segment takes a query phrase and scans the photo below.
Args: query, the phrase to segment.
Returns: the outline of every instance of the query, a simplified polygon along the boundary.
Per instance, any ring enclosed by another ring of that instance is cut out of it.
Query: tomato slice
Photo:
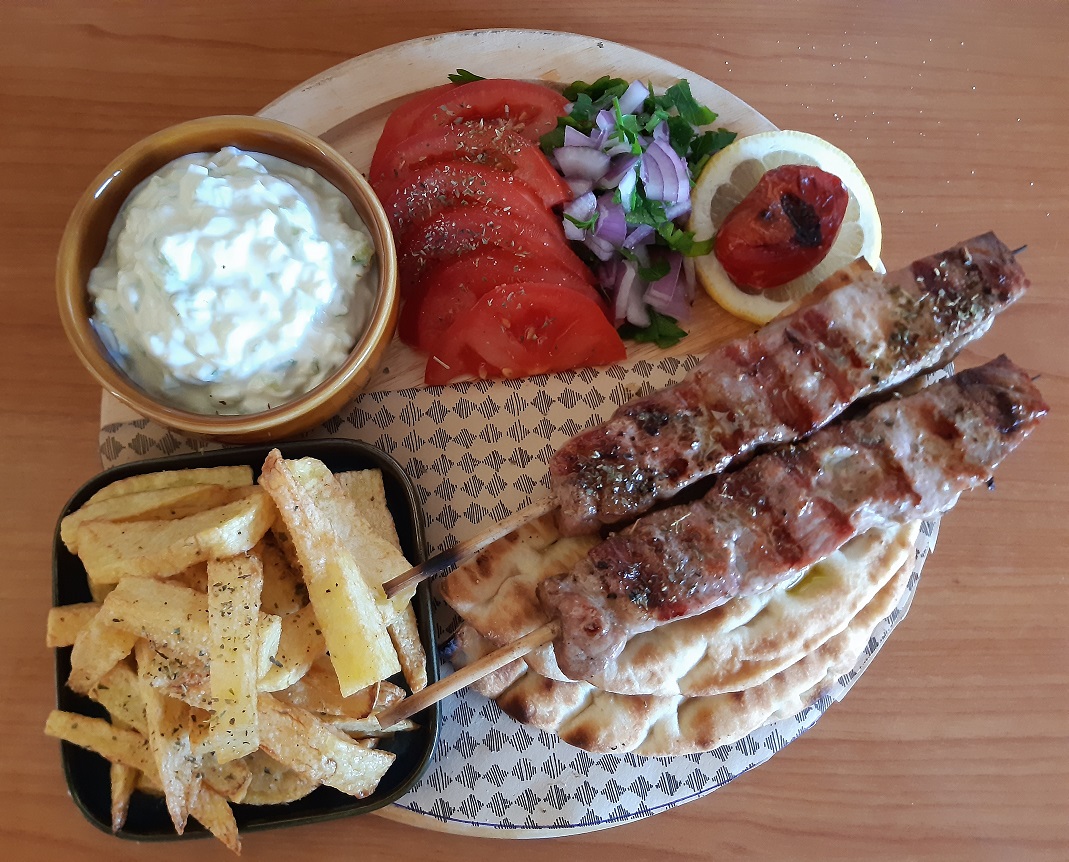
[[[442,385],[461,375],[514,378],[620,361],[626,357],[626,349],[617,332],[592,300],[568,288],[540,283],[501,285],[481,297],[470,311],[449,328],[442,344],[428,360],[425,376],[427,385]]]
[[[468,207],[460,206],[447,209],[409,230],[398,244],[399,277],[401,294],[407,300],[411,295],[429,262],[459,257],[471,252],[498,249],[555,261],[581,280],[591,280],[590,271],[570,248],[559,223],[547,228],[519,218],[497,207]]]
[[[459,258],[431,265],[424,275],[415,294],[406,301],[399,316],[398,335],[406,343],[430,354],[441,345],[446,332],[455,320],[470,310],[481,296],[501,285],[531,282],[553,284],[573,290],[593,300],[607,316],[605,300],[590,283],[579,279],[565,267],[546,256],[522,255],[501,250],[468,254]]]
[[[550,233],[560,228],[559,220],[529,187],[503,172],[469,162],[449,161],[425,165],[405,174],[391,183],[380,184],[379,194],[399,244],[409,230],[450,208],[462,205],[491,206],[535,224]]]
[[[539,148],[515,132],[506,122],[466,122],[419,132],[401,141],[388,153],[377,171],[373,168],[370,179],[377,192],[390,188],[391,184],[411,171],[432,163],[461,160],[475,163],[508,173],[537,193],[546,207],[553,207],[572,199],[572,191]]]
[[[839,233],[849,201],[849,193],[837,176],[812,166],[784,165],[767,172],[752,191],[730,212],[717,233],[714,249],[717,259],[735,284],[758,291],[780,286],[810,271],[824,259]]]
[[[563,115],[568,103],[562,94],[543,85],[524,81],[504,79],[487,79],[459,85],[438,104],[425,109],[417,119],[416,127],[440,126],[467,120],[508,120],[516,131],[529,141],[537,145],[541,136],[556,128],[558,117]]]
[[[413,96],[393,110],[387,119],[373,155],[369,175],[373,177],[383,172],[383,166],[399,143],[417,131],[417,122],[426,111],[446,101],[450,92],[457,89],[457,85],[450,83],[431,88]]]

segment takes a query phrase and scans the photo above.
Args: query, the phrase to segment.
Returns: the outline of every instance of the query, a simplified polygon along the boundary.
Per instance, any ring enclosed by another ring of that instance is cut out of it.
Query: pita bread
[[[876,625],[894,609],[907,586],[912,569],[910,558],[840,632],[794,663],[759,684],[740,691],[699,697],[624,695],[602,691],[585,682],[564,682],[543,677],[518,661],[481,681],[481,688],[495,699],[503,711],[517,720],[555,734],[568,743],[596,754],[632,752],[646,756],[672,756],[703,752],[736,741],[772,720],[795,714],[816,699],[837,676],[854,666]],[[458,636],[462,649],[453,657],[460,662],[470,661],[494,647],[468,626]]]
[[[843,630],[912,554],[920,524],[913,524],[869,531],[851,541],[789,585],[758,595],[735,599],[703,614],[671,623],[632,638],[612,666],[588,681],[601,690],[622,694],[705,696],[751,688],[791,665]],[[591,537],[561,537],[550,515],[528,524],[486,550],[443,582],[442,597],[481,635],[497,646],[512,642],[548,621],[535,593],[541,579],[571,568],[598,541]],[[530,653],[525,660],[536,673],[549,679],[569,681],[557,666],[551,644]]]

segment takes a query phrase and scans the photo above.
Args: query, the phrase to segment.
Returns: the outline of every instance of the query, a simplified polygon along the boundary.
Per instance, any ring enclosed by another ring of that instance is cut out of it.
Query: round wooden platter
[[[626,45],[582,35],[548,31],[496,29],[448,33],[394,44],[343,62],[292,89],[262,110],[261,115],[293,124],[315,134],[346,156],[359,170],[366,171],[388,113],[409,96],[448,81],[447,76],[462,67],[484,77],[516,78],[563,86],[577,80],[593,81],[605,74],[631,79],[643,79],[663,88],[687,78],[697,99],[719,114],[716,124],[745,135],[776,128],[766,118],[720,86],[678,65]],[[678,355],[705,354],[714,343],[750,331],[751,326],[728,315],[699,290],[686,338],[668,352]],[[426,358],[395,340],[379,372],[367,388],[372,391],[421,386]],[[628,360],[663,356],[666,352],[655,346],[629,344]]]

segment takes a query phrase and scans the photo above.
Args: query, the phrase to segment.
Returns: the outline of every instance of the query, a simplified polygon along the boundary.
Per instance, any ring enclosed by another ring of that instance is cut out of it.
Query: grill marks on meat
[[[714,349],[683,381],[663,391],[626,403],[607,422],[573,438],[550,461],[550,476],[560,510],[561,531],[575,535],[633,518],[702,477],[712,475],[761,446],[799,439],[827,423],[857,399],[896,385],[951,358],[967,342],[983,334],[996,314],[1023,294],[1028,282],[1008,249],[990,232],[885,276],[874,274],[831,292],[749,336]]]
[[[736,472],[724,475],[702,500],[653,512],[596,546],[572,572],[544,580],[538,592],[547,611],[561,620],[563,633],[555,646],[558,663],[566,675],[579,680],[608,671],[629,637],[672,620],[704,612],[736,596],[768,590],[829,555],[854,536],[874,526],[926,518],[951,507],[963,491],[987,480],[996,466],[1031,430],[1048,409],[1029,377],[1006,358],[1002,358],[933,385],[912,396],[880,404],[861,417],[824,428],[805,441],[758,456]]]

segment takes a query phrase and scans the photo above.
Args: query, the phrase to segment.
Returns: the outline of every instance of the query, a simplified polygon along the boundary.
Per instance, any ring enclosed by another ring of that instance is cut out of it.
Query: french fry
[[[355,504],[358,511],[367,521],[373,531],[400,551],[401,545],[394,521],[387,504],[385,489],[381,470],[374,469],[336,473],[335,477],[345,493]]]
[[[282,616],[286,616],[295,613],[308,604],[308,594],[300,571],[295,564],[291,564],[275,540],[272,534],[268,533],[255,549],[263,561],[264,579],[261,601],[261,607],[266,612]]]
[[[400,665],[387,633],[380,606],[385,597],[380,585],[375,591],[362,574],[361,567],[334,533],[330,517],[318,508],[277,450],[273,450],[265,461],[260,481],[274,499],[294,543],[308,589],[310,599],[324,636],[343,694],[347,695],[398,672]]]
[[[190,485],[184,486],[143,491],[118,496],[86,504],[62,519],[60,526],[60,538],[71,553],[78,553],[77,530],[82,523],[94,520],[117,522],[158,519],[169,520],[186,516],[230,502],[231,496],[228,489],[220,485]]]
[[[219,763],[225,764],[258,749],[257,715],[258,645],[258,622],[263,576],[262,562],[254,555],[208,561],[208,620],[211,637],[209,650],[210,680],[213,713],[210,722],[211,747]]]
[[[426,687],[428,680],[426,664],[426,654],[421,641],[415,611],[410,603],[389,624],[388,629],[406,681],[410,689],[414,693]]]
[[[240,854],[241,844],[237,823],[232,810],[225,797],[206,784],[199,784],[190,806],[190,814],[229,849],[236,854]]]
[[[326,716],[322,720],[331,726],[346,733],[362,739],[371,738],[380,738],[415,729],[418,725],[410,719],[404,719],[386,728],[382,728],[374,715],[366,718],[354,718],[346,716]]]
[[[230,802],[241,803],[244,799],[253,776],[245,758],[232,760],[221,764],[213,751],[204,749],[207,738],[195,746],[200,758],[203,782]]]
[[[306,673],[316,659],[325,654],[326,644],[312,605],[307,605],[299,611],[281,619],[281,633],[277,648],[270,658],[268,668],[259,675],[258,690],[264,692],[280,691],[297,683]]]
[[[251,773],[251,780],[243,800],[244,804],[255,805],[265,805],[284,804],[295,801],[307,795],[319,786],[319,782],[284,766],[261,749],[244,759]]]
[[[148,578],[127,578],[119,583],[103,604],[101,612],[109,624],[150,641],[169,656],[206,661],[211,651],[211,633],[208,618],[208,596],[174,583]],[[260,646],[258,664],[267,665],[278,643],[280,620],[275,615],[259,614]]]
[[[373,791],[395,758],[392,753],[378,750],[368,750],[339,735],[309,712],[283,704],[268,694],[260,694],[259,701],[261,724],[261,747],[272,757],[295,771],[357,798],[363,798]]]
[[[253,473],[250,467],[242,465],[205,468],[196,468],[140,474],[113,482],[98,491],[89,498],[86,505],[123,495],[145,491],[189,485],[218,485],[226,487],[237,487],[253,485]]]
[[[144,703],[137,674],[126,662],[115,665],[90,692],[90,697],[105,708],[111,717],[112,722],[132,729],[146,737],[148,733],[148,729]]]
[[[186,568],[177,574],[167,579],[171,583],[186,587],[198,593],[207,594],[208,590],[208,562],[200,562]]]
[[[313,662],[303,677],[290,686],[276,692],[275,697],[281,701],[319,715],[334,715],[363,718],[371,714],[377,704],[380,687],[391,685],[384,681],[373,684],[347,697],[341,695],[336,675],[325,656]]]
[[[181,701],[192,707],[209,710],[212,704],[212,700],[209,679],[209,664],[201,657],[176,656],[166,655],[154,647],[151,663],[139,669],[139,674],[147,678],[150,685],[161,693]]]
[[[232,556],[250,550],[268,530],[276,515],[270,499],[262,493],[256,493],[240,500],[179,519],[123,522],[91,521],[82,523],[77,530],[79,556],[91,581],[99,584],[116,582],[129,577],[151,577],[164,578],[174,575],[195,564],[212,558]]]
[[[46,735],[66,741],[99,754],[110,762],[123,764],[158,780],[157,768],[147,738],[130,729],[115,726],[104,719],[89,717],[75,713],[57,710],[52,710],[46,721],[45,730]]]
[[[73,691],[86,695],[105,675],[131,652],[137,639],[136,635],[115,624],[106,616],[98,612],[75,638],[70,658],[71,670],[67,684]]]
[[[46,647],[53,648],[72,646],[78,634],[87,627],[100,609],[100,604],[94,602],[67,605],[50,609],[48,616],[46,631]]]
[[[138,770],[120,763],[111,763],[109,768],[111,801],[111,826],[113,832],[119,832],[125,824],[129,808],[131,796],[136,788],[139,774]]]
[[[184,703],[162,694],[150,684],[149,678],[141,674],[141,669],[151,664],[154,650],[146,640],[139,640],[134,648],[139,670],[140,690],[145,704],[149,743],[158,775],[163,787],[167,808],[177,832],[183,834],[191,807],[200,789],[199,764],[194,754],[190,733],[191,725],[189,707]]]
[[[374,469],[341,473],[335,475],[339,485],[356,507],[358,514],[364,518],[373,532],[401,553],[400,541],[392,515],[387,505],[381,470]],[[419,634],[417,620],[411,602],[412,592],[399,594],[391,600],[396,613],[388,627],[405,679],[413,693],[427,687],[426,655]]]
[[[379,587],[387,581],[409,570],[411,565],[396,546],[372,525],[326,466],[315,458],[305,458],[286,462],[290,473],[302,487],[317,508],[329,520],[341,543],[359,563],[361,574],[371,587]],[[387,623],[409,603],[415,588],[389,599],[378,600]],[[374,516],[378,522],[383,520],[382,512]]]

